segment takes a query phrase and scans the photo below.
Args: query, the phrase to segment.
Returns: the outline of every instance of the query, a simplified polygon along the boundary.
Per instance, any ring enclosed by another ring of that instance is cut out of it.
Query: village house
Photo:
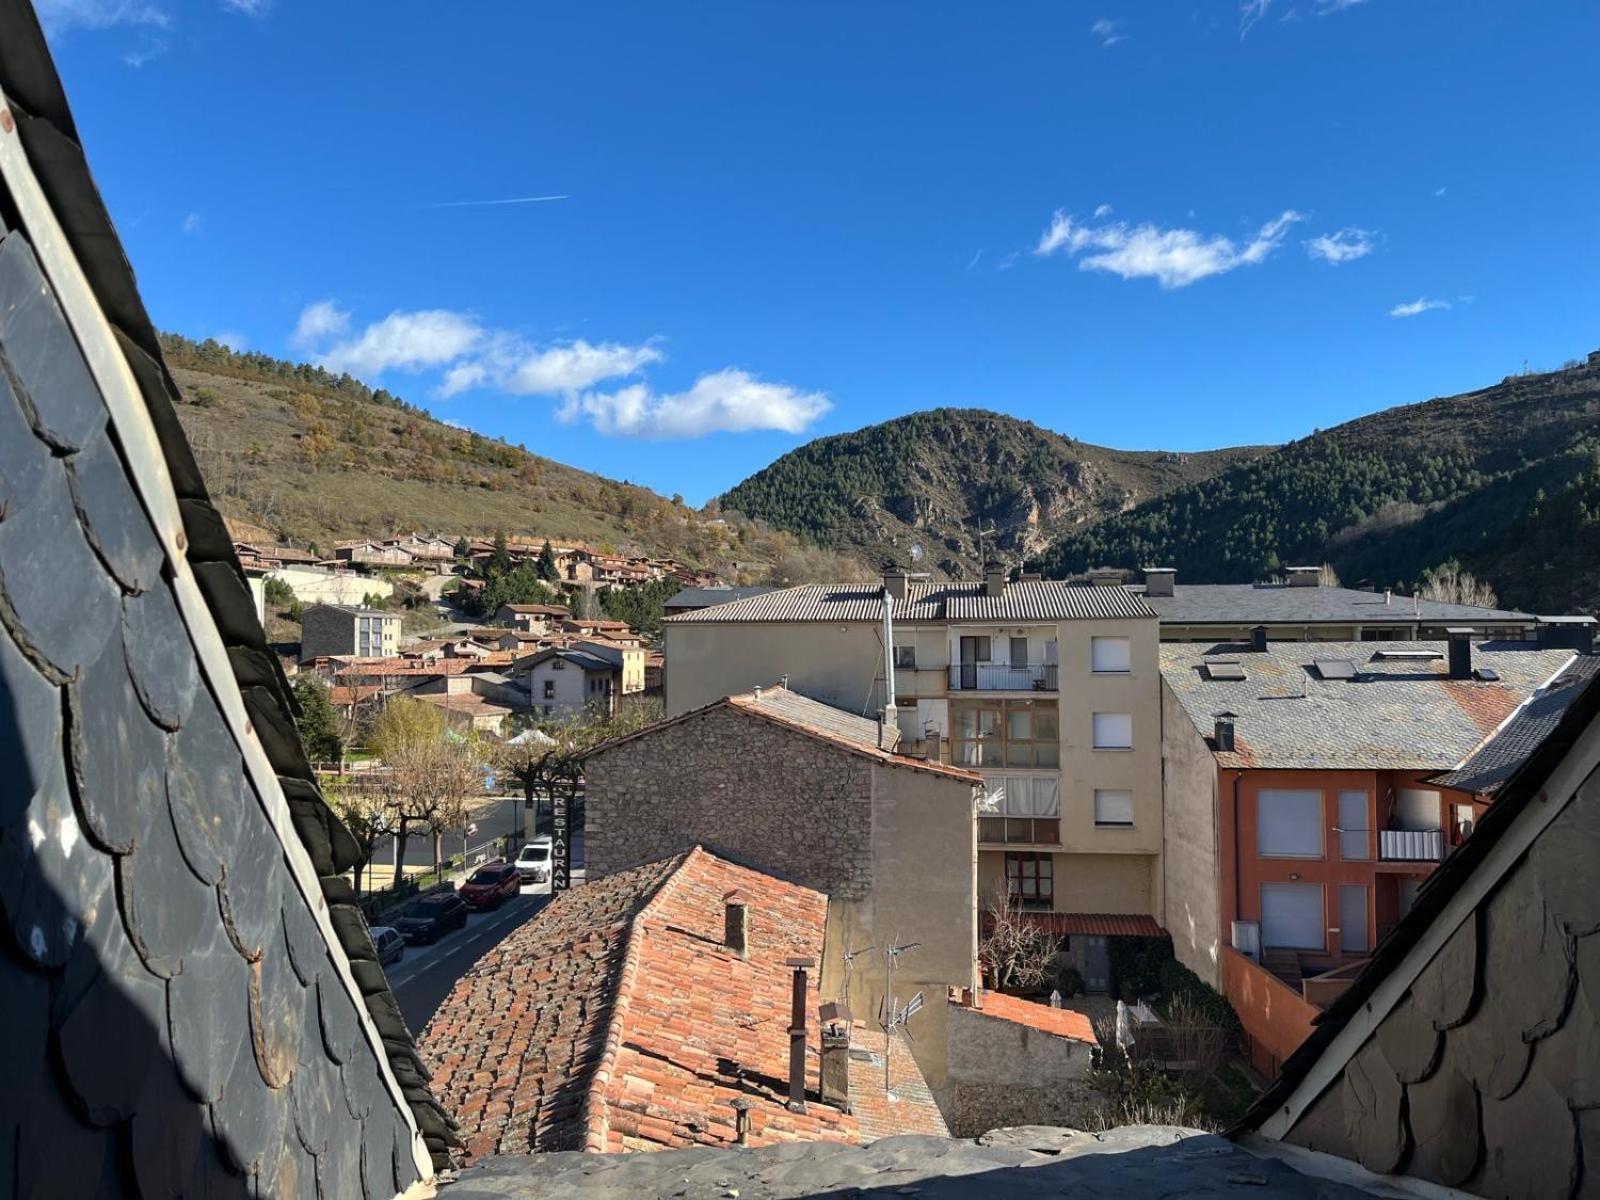
[[[1463,848],[1448,857],[1365,969],[1326,1011],[1304,1044],[1231,1135],[1255,1152],[1277,1154],[1302,1169],[1319,1172],[1351,1159],[1393,1188],[1420,1182],[1498,1200],[1595,1195],[1600,1166],[1600,892],[1593,879],[1600,845],[1600,686],[1589,680],[1509,776]]]
[[[1144,584],[1130,586],[1159,617],[1161,641],[1247,642],[1255,629],[1262,629],[1269,640],[1316,641],[1435,640],[1445,637],[1446,628],[1468,628],[1477,636],[1520,640],[1542,629],[1545,637],[1571,638],[1594,626],[1594,618],[1550,618],[1509,610],[1444,602],[1382,591],[1354,589],[1324,583],[1322,567],[1288,567],[1283,582],[1244,584],[1177,584],[1177,572],[1169,568],[1146,568]],[[1096,581],[1108,586],[1120,583],[1122,572],[1095,572]]]
[[[576,647],[550,647],[516,661],[510,673],[526,691],[528,704],[532,711],[544,717],[571,716],[585,712],[607,716],[615,713],[622,695],[621,684],[622,667],[619,662]]]
[[[853,1144],[901,1133],[945,1134],[947,1128],[904,1041],[826,1001],[818,972],[829,943],[829,896],[813,888],[762,873],[696,846],[586,883],[559,896],[543,913],[514,932],[459,980],[421,1034],[422,1053],[433,1064],[432,1085],[456,1114],[468,1160],[488,1155],[574,1150],[605,1153],[825,1140]]]
[[[463,732],[479,732],[497,735],[503,733],[506,723],[515,713],[528,711],[527,694],[510,682],[504,674],[486,671],[468,672],[427,676],[396,693],[422,701],[439,710],[450,726]]]
[[[1504,739],[1519,713],[1547,714],[1575,693],[1574,681],[1592,674],[1596,659],[1527,642],[1479,642],[1464,628],[1445,642],[1258,642],[1239,645],[1162,645],[1168,916],[1177,958],[1228,996],[1251,1039],[1256,1066],[1269,1077],[1303,1038],[1319,1007],[1338,993],[1385,935],[1414,905],[1422,882],[1465,841],[1492,797],[1494,779],[1485,762],[1459,771],[1491,743],[1498,761],[1527,754],[1526,725]]]
[[[393,657],[398,650],[402,621],[400,614],[352,605],[314,604],[302,612],[300,658],[303,663],[322,656],[350,655],[378,658]]]
[[[581,637],[600,636],[619,643],[642,646],[642,637],[624,620],[601,617],[569,617],[560,623],[561,632]]]
[[[560,628],[571,615],[570,607],[563,605],[541,604],[502,604],[493,617],[495,624],[512,629],[543,635]]]
[[[414,562],[413,556],[398,545],[367,539],[337,542],[334,547],[334,558],[341,562],[370,566],[411,566]]]
[[[895,725],[908,752],[979,771],[987,789],[978,823],[980,893],[986,898],[1003,888],[1064,939],[1063,950],[1095,991],[1110,987],[1110,938],[1163,933],[1160,688],[1156,614],[1129,590],[1026,578],[1010,582],[995,563],[979,582],[925,583],[888,571],[882,585],[809,585],[777,590],[666,618],[666,714],[677,715],[787,674],[794,689],[851,713],[880,714]],[[885,641],[891,644],[892,668],[885,663]]]
[[[780,589],[770,586],[758,586],[738,587],[724,585],[702,587],[692,586],[683,588],[663,603],[664,616],[673,616],[755,596],[760,596]]]

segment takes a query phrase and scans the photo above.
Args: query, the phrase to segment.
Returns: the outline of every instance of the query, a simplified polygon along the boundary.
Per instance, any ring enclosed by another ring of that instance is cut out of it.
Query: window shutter
[[[1093,713],[1093,746],[1100,749],[1109,748],[1119,749],[1132,747],[1132,714],[1120,713],[1097,713]]]
[[[1131,646],[1130,639],[1123,637],[1092,637],[1091,642],[1092,670],[1097,673],[1108,672],[1127,672],[1131,670]]]
[[[1131,825],[1133,821],[1133,795],[1130,789],[1094,789],[1095,823],[1101,825]]]
[[[1257,830],[1258,854],[1269,857],[1322,857],[1322,794],[1318,791],[1278,789],[1261,789],[1257,794]]]

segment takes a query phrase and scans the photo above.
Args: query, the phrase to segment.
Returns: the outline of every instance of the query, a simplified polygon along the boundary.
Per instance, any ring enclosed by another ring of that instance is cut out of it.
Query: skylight
[[[1356,676],[1355,664],[1350,660],[1346,659],[1315,659],[1313,664],[1321,678],[1325,680],[1354,680]]]
[[[1440,651],[1424,649],[1380,649],[1375,652],[1373,657],[1377,660],[1408,661],[1431,661],[1443,659],[1444,655]]]
[[[1238,660],[1211,660],[1206,663],[1208,678],[1212,680],[1223,681],[1244,681],[1247,677],[1243,668]]]

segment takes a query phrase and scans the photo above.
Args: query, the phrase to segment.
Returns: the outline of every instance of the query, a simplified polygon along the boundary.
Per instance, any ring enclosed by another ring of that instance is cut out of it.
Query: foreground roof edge
[[[341,946],[345,955],[330,955],[379,1066],[382,1083],[410,1126],[416,1171],[425,1179],[431,1176],[438,1147],[451,1138],[450,1121],[429,1095],[412,1039],[383,977],[358,983],[350,959],[371,956],[367,931],[333,923],[328,905],[353,899],[340,873],[354,861],[354,841],[321,798],[294,726],[294,707],[281,665],[269,650],[227,528],[212,503],[173,406],[177,392],[114,226],[90,174],[65,94],[36,15],[26,0],[0,0],[0,171],[40,263],[110,415],[110,424],[133,471],[133,485],[159,540],[174,597],[201,670],[277,832],[292,876],[328,947]]]
[[[1285,1063],[1277,1079],[1226,1134],[1235,1137],[1255,1132],[1270,1138],[1281,1138],[1318,1097],[1402,997],[1463,918],[1519,860],[1538,834],[1565,809],[1565,804],[1546,804],[1552,788],[1569,799],[1600,764],[1600,679],[1592,678],[1569,706],[1555,729],[1507,782],[1468,840],[1425,881],[1413,908],[1377,946],[1366,968],[1319,1017],[1309,1037]]]

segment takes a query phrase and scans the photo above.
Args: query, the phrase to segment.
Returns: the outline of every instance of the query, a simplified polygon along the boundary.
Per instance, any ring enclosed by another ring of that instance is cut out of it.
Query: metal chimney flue
[[[1448,638],[1448,657],[1449,677],[1453,680],[1470,680],[1473,676],[1471,637],[1474,630],[1464,627],[1451,627],[1446,630]]]
[[[1259,625],[1252,628],[1250,632],[1250,644],[1252,652],[1261,653],[1266,653],[1268,640],[1267,631],[1265,625]]]
[[[803,1113],[805,1109],[806,1016],[808,989],[808,970],[817,964],[813,957],[790,957],[785,964],[793,970],[791,1025],[789,1031],[790,1041],[788,1095],[787,1107],[792,1112]]]
[[[1231,713],[1222,713],[1215,716],[1214,731],[1214,747],[1217,752],[1228,753],[1235,752],[1235,725],[1236,715]]]

